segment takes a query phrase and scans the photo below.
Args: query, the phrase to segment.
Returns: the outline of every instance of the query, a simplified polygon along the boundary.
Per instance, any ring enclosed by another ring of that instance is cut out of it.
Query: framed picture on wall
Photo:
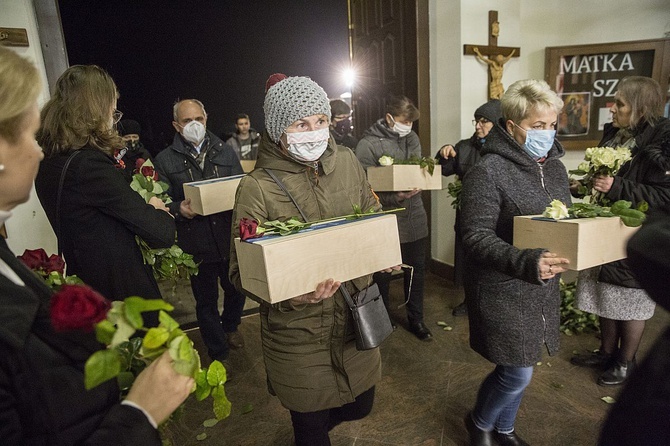
[[[611,121],[609,109],[613,104],[618,82],[625,77],[636,75],[651,77],[658,81],[664,92],[668,90],[668,82],[670,75],[670,38],[638,41],[555,47],[546,47],[545,52],[545,80],[564,100],[564,108],[559,117],[557,136],[566,149],[584,149],[596,145],[600,140],[605,123]]]

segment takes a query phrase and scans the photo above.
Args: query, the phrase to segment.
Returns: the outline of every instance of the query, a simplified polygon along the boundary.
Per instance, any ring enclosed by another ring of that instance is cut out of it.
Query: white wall
[[[43,210],[33,190],[29,203],[18,206],[13,212],[13,216],[7,221],[8,245],[16,254],[21,254],[26,249],[44,248],[50,254],[56,252],[57,248],[55,236],[47,220]],[[32,1],[24,0],[0,0],[0,26],[14,28],[27,28],[29,47],[9,47],[19,54],[33,61],[41,73],[44,87],[40,100],[40,106],[46,102],[49,96],[47,87],[46,74]]]
[[[441,146],[471,136],[474,130],[471,125],[473,111],[487,100],[488,67],[471,56],[463,56],[463,44],[487,44],[488,10],[497,10],[500,24],[499,46],[521,47],[521,57],[512,59],[505,64],[502,82],[505,87],[517,80],[528,78],[544,79],[544,48],[550,46],[563,46],[663,38],[670,30],[670,0],[565,0],[558,2],[527,0],[463,0],[457,1],[429,0],[430,29],[431,99],[431,144],[433,153]],[[432,192],[432,258],[453,266],[454,212],[450,205],[451,197],[444,191]],[[583,157],[583,151],[568,151],[563,160],[568,169],[574,169]],[[452,176],[443,183],[453,181]]]

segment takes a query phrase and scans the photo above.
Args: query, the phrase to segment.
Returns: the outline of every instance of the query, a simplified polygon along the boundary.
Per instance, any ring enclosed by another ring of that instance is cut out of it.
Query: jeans
[[[403,263],[413,266],[414,270],[411,286],[411,292],[409,288],[411,272],[408,268],[404,270],[404,297],[408,301],[406,306],[409,324],[416,324],[423,321],[424,284],[426,247],[427,237],[413,242],[401,243],[401,254]],[[379,289],[387,309],[389,308],[389,292],[391,277],[391,273],[375,273],[373,277],[374,281],[378,284]]]
[[[228,358],[229,350],[226,333],[237,331],[238,326],[241,322],[241,317],[245,302],[245,296],[237,291],[228,279],[228,260],[218,262],[200,263],[199,268],[199,273],[191,278],[191,286],[196,303],[196,315],[203,341],[208,350],[208,355],[213,359],[222,360]],[[224,292],[224,299],[223,312],[219,313],[218,305],[219,295],[217,280]]]
[[[511,433],[514,429],[514,422],[525,389],[532,379],[533,367],[516,367],[497,365],[493,372],[484,380],[479,390],[475,407],[472,413],[473,422],[481,430],[489,431],[493,429],[501,433]]]
[[[369,414],[372,409],[374,398],[375,387],[374,386],[361,394],[352,402],[339,407],[312,412],[302,412],[290,411],[294,430],[295,446],[331,446],[328,432],[343,421],[350,421],[363,418]]]

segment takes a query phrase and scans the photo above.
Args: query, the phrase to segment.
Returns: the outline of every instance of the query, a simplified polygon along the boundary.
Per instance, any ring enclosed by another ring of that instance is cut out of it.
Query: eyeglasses
[[[113,120],[114,124],[117,124],[121,119],[123,115],[124,114],[120,111],[115,109],[113,113]]]
[[[484,125],[489,123],[492,122],[488,120],[483,118],[481,118],[477,120],[472,120],[472,125],[476,127],[477,124]]]

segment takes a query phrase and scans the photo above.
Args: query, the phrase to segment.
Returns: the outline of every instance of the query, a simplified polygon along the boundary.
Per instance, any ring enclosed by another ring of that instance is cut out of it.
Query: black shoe
[[[599,351],[601,350],[596,350],[587,354],[577,354],[572,357],[569,361],[574,365],[585,367],[591,367],[605,369],[609,365],[613,355],[606,353]]]
[[[452,309],[452,315],[456,317],[462,316],[467,316],[468,312],[467,306],[465,301],[464,301]]]
[[[420,322],[416,323],[410,323],[409,327],[409,331],[415,335],[419,340],[424,341],[432,341],[433,337],[431,332],[425,324],[424,322]]]
[[[468,413],[464,420],[467,430],[469,434],[469,446],[494,446],[493,432],[490,432],[479,429],[474,423],[471,417],[471,413]]]
[[[493,435],[499,446],[530,446],[529,444],[517,435],[515,431],[510,432],[512,433],[504,433],[494,432]]]
[[[623,363],[617,361],[598,378],[597,384],[603,386],[610,386],[623,384],[627,378],[628,378],[635,367],[635,360]]]

